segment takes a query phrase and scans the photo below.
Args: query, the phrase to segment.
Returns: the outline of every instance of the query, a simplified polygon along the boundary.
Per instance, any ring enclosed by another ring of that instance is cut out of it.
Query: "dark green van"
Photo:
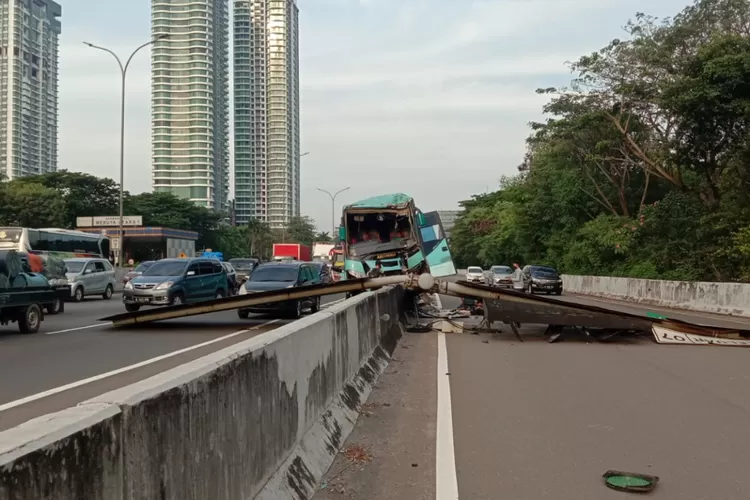
[[[122,296],[127,311],[137,311],[142,306],[176,305],[215,299],[228,296],[226,271],[218,260],[199,258],[190,259],[164,259],[156,262],[140,275],[131,280],[125,285]]]

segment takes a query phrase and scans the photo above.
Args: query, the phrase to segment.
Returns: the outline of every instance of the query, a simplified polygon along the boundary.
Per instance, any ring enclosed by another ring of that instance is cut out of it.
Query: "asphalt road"
[[[405,500],[420,498],[494,500],[503,498],[573,500],[616,500],[626,494],[607,489],[601,475],[611,469],[656,475],[662,478],[650,499],[707,499],[742,500],[750,498],[750,483],[743,480],[750,453],[744,433],[750,413],[750,349],[734,347],[658,345],[648,336],[598,343],[568,334],[563,341],[549,345],[542,337],[544,326],[526,325],[520,330],[526,342],[520,343],[510,334],[407,334],[394,353],[394,359],[365,406],[365,412],[344,445],[345,451],[363,449],[365,460],[354,463],[346,458],[363,454],[342,454],[330,469],[315,500],[363,498]],[[695,321],[715,321],[714,315],[616,303],[617,308],[629,308],[640,313],[646,310]],[[441,297],[446,309],[459,304],[454,297]],[[568,296],[565,301],[584,302],[589,298]],[[743,319],[722,318],[727,321],[748,325]]]
[[[455,460],[460,498],[478,500],[504,498],[597,499],[622,498],[622,494],[605,488],[601,476],[608,468],[658,475],[662,480],[651,498],[742,499],[750,498],[750,484],[742,480],[750,450],[743,436],[750,411],[750,393],[746,390],[750,377],[750,351],[742,348],[656,345],[649,339],[602,344],[570,339],[558,344],[546,344],[535,332],[522,345],[507,336],[500,337],[465,335],[447,336]]]
[[[277,327],[289,322],[258,315],[246,320],[239,319],[235,311],[229,311],[149,324],[141,328],[122,330],[114,329],[96,320],[125,311],[117,294],[112,300],[89,299],[81,303],[68,303],[64,315],[46,316],[39,333],[32,335],[20,335],[13,324],[0,328],[0,407],[0,430],[15,426],[31,418],[73,406],[79,402],[170,369]],[[344,297],[335,295],[321,298],[324,305]]]

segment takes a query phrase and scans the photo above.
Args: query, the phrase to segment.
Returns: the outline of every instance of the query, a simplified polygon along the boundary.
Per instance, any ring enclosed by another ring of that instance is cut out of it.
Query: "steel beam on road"
[[[540,296],[509,290],[499,289],[485,285],[472,284],[466,281],[450,282],[438,280],[435,287],[439,293],[461,297],[481,298],[485,305],[485,317],[489,323],[497,321],[509,324],[545,324],[553,326],[565,326],[624,331],[635,330],[651,332],[654,324],[680,331],[688,331],[705,335],[726,337],[738,335],[741,331],[710,324],[696,324],[663,317],[655,317],[647,313],[640,314],[623,312],[612,308],[570,303],[557,298]]]
[[[345,293],[366,291],[393,285],[400,285],[409,288],[418,287],[424,280],[415,275],[399,275],[367,279],[349,280],[331,284],[326,284],[267,291],[229,297],[193,304],[185,304],[174,306],[156,307],[152,309],[126,313],[108,317],[99,320],[111,322],[113,327],[119,327],[198,315],[230,310],[247,308],[258,305],[302,299],[312,297]]]

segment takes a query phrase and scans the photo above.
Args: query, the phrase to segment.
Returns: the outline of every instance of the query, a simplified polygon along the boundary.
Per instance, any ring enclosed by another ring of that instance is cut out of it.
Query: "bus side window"
[[[36,231],[36,242],[35,244],[31,242],[31,230],[29,230],[29,238],[30,244],[33,250],[46,251],[50,251],[50,242],[48,233],[43,231]]]
[[[38,245],[39,245],[40,235],[38,230],[34,229],[27,229],[28,245],[30,247],[26,250],[39,250]]]

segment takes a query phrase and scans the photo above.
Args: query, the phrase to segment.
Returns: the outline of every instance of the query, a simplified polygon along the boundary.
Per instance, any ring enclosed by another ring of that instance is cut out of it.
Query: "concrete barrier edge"
[[[696,282],[655,280],[615,277],[568,275],[562,275],[564,291],[568,293],[593,296],[678,309],[715,313],[746,317],[750,317],[750,284],[736,283]]]
[[[0,434],[0,500],[87,499],[158,498],[162,491],[170,492],[165,498],[209,497],[213,499],[253,498],[260,494],[267,498],[298,498],[301,490],[311,495],[357,420],[360,401],[364,401],[390,359],[390,355],[402,331],[400,312],[401,289],[392,288],[359,295],[312,315],[145,380],[83,402],[79,406],[43,416]],[[240,464],[255,471],[225,471]],[[43,494],[53,482],[54,497]],[[242,411],[248,421],[238,420],[235,411]]]

